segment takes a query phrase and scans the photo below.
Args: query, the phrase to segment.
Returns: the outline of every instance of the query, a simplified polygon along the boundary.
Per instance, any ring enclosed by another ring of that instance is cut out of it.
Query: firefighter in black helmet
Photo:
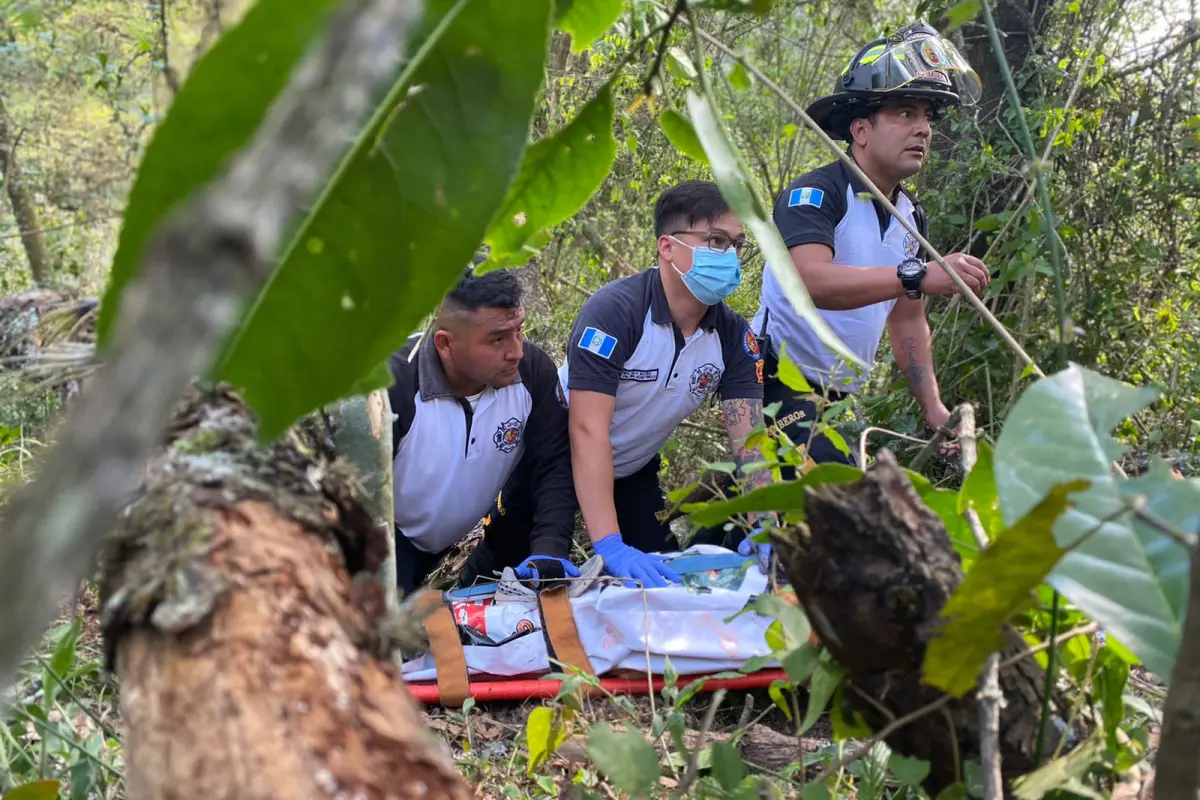
[[[839,159],[794,179],[776,199],[773,219],[791,253],[792,261],[820,313],[845,344],[867,364],[873,364],[885,327],[894,353],[929,426],[936,429],[948,421],[949,413],[939,394],[931,356],[931,334],[924,310],[924,295],[948,295],[959,290],[936,262],[926,262],[916,239],[878,203]],[[918,173],[930,149],[931,123],[942,117],[947,107],[976,104],[981,94],[980,79],[954,46],[926,24],[918,22],[863,47],[838,77],[834,93],[813,102],[807,113],[833,138],[848,141],[848,155],[920,233],[927,235],[926,218],[915,196],[900,183]],[[861,389],[867,377],[840,360],[792,308],[770,270],[765,272],[753,329],[759,333],[764,360],[764,404],[781,403],[775,423],[817,463],[832,461],[853,463],[854,458],[824,435],[809,437],[816,406],[810,397],[798,397],[775,377],[781,344],[815,391],[835,402]],[[990,275],[980,259],[956,252],[945,259],[977,295],[986,288]]]

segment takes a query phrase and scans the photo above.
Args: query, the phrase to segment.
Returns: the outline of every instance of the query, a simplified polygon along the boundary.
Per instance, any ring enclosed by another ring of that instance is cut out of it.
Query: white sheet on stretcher
[[[614,668],[646,671],[661,676],[668,656],[674,670],[682,675],[737,669],[750,658],[769,654],[764,632],[774,620],[750,610],[725,623],[755,596],[767,590],[767,578],[755,567],[749,568],[738,590],[714,589],[701,593],[679,585],[644,590],[613,584],[598,586],[570,600],[581,642],[597,675]],[[508,677],[563,669],[549,662],[543,634],[539,631],[498,646],[463,646],[469,675]],[[424,681],[437,679],[433,655],[424,654],[404,663],[401,670],[406,681]],[[721,547],[697,545],[685,550],[688,555],[732,552]],[[540,628],[535,602],[529,602],[530,620]]]

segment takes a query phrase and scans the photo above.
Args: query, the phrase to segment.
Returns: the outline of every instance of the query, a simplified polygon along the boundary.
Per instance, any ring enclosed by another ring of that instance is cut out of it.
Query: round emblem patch
[[[689,385],[690,391],[694,396],[703,398],[715,390],[720,380],[721,370],[710,362],[697,367],[691,375]]]
[[[506,453],[510,453],[517,449],[520,443],[521,431],[521,423],[515,418],[511,418],[499,425],[493,437],[493,441],[499,451]]]
[[[517,624],[515,629],[517,633],[524,634],[534,631],[534,624],[529,619],[522,619]]]
[[[912,257],[916,255],[918,247],[917,239],[910,233],[906,233],[904,241],[904,250],[907,257]]]
[[[930,66],[935,68],[941,66],[943,62],[941,56],[938,52],[932,40],[927,40],[920,45],[920,52],[923,60]]]
[[[757,338],[751,329],[749,325],[747,325],[743,335],[743,347],[746,353],[752,358],[756,360],[760,358],[760,347]]]

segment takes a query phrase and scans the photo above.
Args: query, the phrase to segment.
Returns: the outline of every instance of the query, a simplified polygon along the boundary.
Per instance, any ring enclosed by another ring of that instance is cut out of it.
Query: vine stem
[[[784,90],[752,64],[715,37],[697,26],[691,16],[689,7],[682,22],[692,28],[694,33],[740,64],[772,92],[777,95],[865,186],[875,199],[881,203],[892,217],[926,249],[972,306],[996,332],[1025,365],[1029,366],[1038,377],[1046,377],[1042,370],[1006,328],[947,263],[938,250],[907,220],[903,218],[895,207],[858,166],[810,117]],[[703,85],[707,86],[706,70],[700,69],[700,78]]]
[[[1010,67],[1003,49],[991,10],[990,3],[986,0],[981,4],[990,41],[1005,84],[1007,96],[1016,117],[1028,167],[1035,181],[1043,213],[1046,239],[1049,247],[1055,280],[1058,326],[1058,369],[1067,369],[1068,359],[1066,340],[1066,303],[1062,269],[1062,260],[1057,237],[1055,218],[1049,193],[1043,175],[1043,161],[1039,160]]]

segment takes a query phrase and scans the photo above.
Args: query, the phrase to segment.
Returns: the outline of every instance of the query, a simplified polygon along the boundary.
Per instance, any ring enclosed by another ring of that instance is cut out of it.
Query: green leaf
[[[780,349],[778,363],[777,376],[784,385],[798,393],[810,393],[814,391],[795,363],[787,353],[786,343],[781,341],[779,345]]]
[[[259,438],[269,440],[306,412],[363,387],[360,379],[383,362],[441,299],[469,261],[504,198],[525,152],[532,113],[542,80],[551,0],[509,3],[504,0],[430,0],[418,35],[419,47],[343,163],[343,167],[297,230],[271,281],[247,314],[215,370],[216,376],[244,389],[244,397],[259,415]]]
[[[745,765],[736,747],[728,741],[715,741],[712,746],[711,761],[713,774],[722,788],[727,792],[736,789],[746,775]]]
[[[1049,762],[1033,772],[1016,779],[1012,786],[1014,795],[1021,800],[1039,800],[1047,794],[1069,782],[1073,778],[1078,778],[1092,765],[1102,759],[1106,746],[1102,730],[1096,730],[1090,737],[1068,754]]]
[[[1051,528],[1067,507],[1069,494],[1081,491],[1089,485],[1086,481],[1075,481],[1055,488],[1047,498],[1015,525],[998,536],[983,553],[943,608],[939,618],[947,623],[927,648],[923,666],[923,681],[958,698],[974,687],[987,656],[1003,647],[1002,626],[1012,615],[1032,602],[1032,593],[1062,556],[1063,551],[1055,542]]]
[[[801,800],[832,800],[833,795],[825,780],[818,780],[807,782],[801,790],[800,795]]]
[[[958,509],[960,494],[949,490],[936,489],[930,483],[925,491],[917,489],[925,505],[939,515],[955,550],[962,560],[963,571],[970,572],[979,554],[979,548],[966,520]]]
[[[943,31],[943,35],[948,35],[976,17],[982,9],[982,0],[962,0],[947,10],[946,15],[950,23]]]
[[[783,681],[775,680],[768,688],[768,693],[770,698],[773,702],[782,712],[790,722],[793,718],[792,711],[790,705],[783,694],[783,689],[787,684]]]
[[[545,759],[561,745],[565,738],[565,726],[561,725],[554,710],[542,705],[530,711],[525,730],[528,751],[527,774],[531,774]]]
[[[813,673],[819,663],[819,649],[808,642],[794,649],[782,659],[781,665],[792,682],[798,685],[807,680]]]
[[[522,162],[519,175],[509,190],[503,205],[487,232],[486,239],[492,250],[493,257],[517,252],[534,235],[569,218],[594,194],[609,173],[618,145],[613,133],[614,109],[611,84],[605,84],[568,125],[553,135],[529,147]]]
[[[956,511],[960,515],[971,509],[975,510],[989,538],[995,538],[1003,528],[1003,519],[1000,513],[998,496],[996,491],[994,467],[994,452],[991,446],[985,441],[980,440],[977,447],[978,455],[976,463],[967,477],[957,495]]]
[[[1059,563],[1047,581],[1136,655],[1156,675],[1172,675],[1187,594],[1188,549],[1129,513],[1113,519],[1130,499],[1144,495],[1147,511],[1184,532],[1200,530],[1200,480],[1174,480],[1163,462],[1156,460],[1148,474],[1133,481],[1113,475],[1110,464],[1124,449],[1108,434],[1116,425],[1154,399],[1157,393],[1153,388],[1134,388],[1074,364],[1027,387],[1011,412],[997,443],[994,469],[1001,510],[1006,521],[1019,518],[1040,501],[1051,487],[1081,478],[1092,481],[1090,489],[1073,499],[1074,507],[1054,525],[1057,543],[1065,549],[1110,519]]]
[[[742,495],[725,500],[702,503],[684,503],[679,507],[683,512],[691,515],[692,522],[700,526],[715,525],[736,514],[757,511],[801,512],[804,507],[804,487],[833,483],[849,483],[858,481],[863,475],[861,470],[844,464],[827,463],[820,464],[795,480],[769,484]]]
[[[560,5],[566,5],[557,18],[556,26],[572,36],[572,52],[577,54],[582,52],[605,33],[620,16],[623,0],[559,0]]]
[[[3,800],[57,800],[59,793],[60,782],[56,780],[40,780],[18,786],[3,795]]]
[[[606,775],[615,789],[633,794],[646,794],[656,785],[660,776],[660,763],[652,746],[637,729],[630,729],[616,734],[607,723],[602,722],[594,727],[588,737],[586,745],[587,754],[600,771]]]
[[[917,787],[926,779],[932,767],[928,761],[913,757],[907,757],[893,752],[889,759],[889,769],[894,777],[903,785]]]
[[[265,116],[268,106],[285,86],[295,64],[325,27],[329,10],[339,4],[334,0],[257,0],[237,25],[224,33],[196,63],[172,103],[168,114],[159,122],[144,153],[127,204],[107,286],[96,323],[97,343],[103,347],[111,333],[121,292],[138,269],[150,237],[161,219],[195,190],[218,176],[230,156],[250,140]]]
[[[824,655],[821,662],[813,674],[809,688],[809,700],[805,716],[797,735],[801,735],[809,730],[818,720],[848,672]]]
[[[847,695],[844,684],[838,687],[834,694],[830,709],[830,718],[834,741],[843,741],[848,739],[865,738],[872,736],[872,731],[861,714],[854,709]]]
[[[864,369],[869,367],[842,342],[818,312],[793,265],[789,252],[773,222],[769,210],[738,151],[726,132],[710,102],[695,92],[688,91],[688,111],[699,138],[708,156],[716,180],[724,197],[737,217],[751,233],[761,249],[782,290],[801,318],[805,320],[823,343],[849,363]]]
[[[728,79],[730,83],[736,90],[743,91],[750,89],[752,86],[752,80],[750,74],[745,68],[741,62],[735,62],[728,75]]]
[[[809,641],[811,627],[808,619],[801,609],[786,602],[774,594],[761,593],[755,599],[755,611],[764,616],[772,617],[780,623],[783,631],[786,635],[786,641],[785,648],[790,649],[799,647]]]
[[[708,164],[708,158],[690,120],[676,109],[668,107],[662,111],[658,119],[660,125],[669,142],[682,154],[704,164]]]
[[[1103,718],[1107,746],[1112,751],[1117,752],[1119,745],[1115,734],[1125,717],[1124,693],[1130,672],[1129,666],[1112,653],[1102,651],[1103,662],[1096,671],[1094,678],[1095,688],[1103,707]]]
[[[70,792],[68,800],[87,800],[92,796],[93,780],[92,762],[85,759],[80,759],[70,768],[69,773]]]

